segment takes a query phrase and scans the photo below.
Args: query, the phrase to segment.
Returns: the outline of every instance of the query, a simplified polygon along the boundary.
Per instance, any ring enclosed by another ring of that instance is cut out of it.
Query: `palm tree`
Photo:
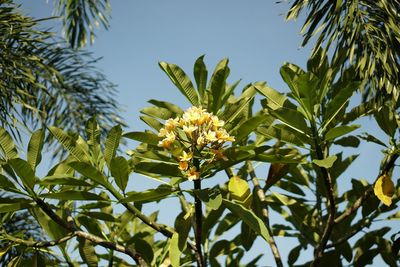
[[[287,14],[287,19],[297,18],[302,11],[307,10],[307,16],[301,31],[304,35],[303,46],[307,44],[313,36],[318,36],[313,51],[316,52],[325,45],[324,53],[331,52],[333,65],[338,67],[342,70],[351,65],[355,66],[359,78],[365,81],[364,97],[370,97],[374,95],[389,96],[397,103],[400,93],[400,13],[400,2],[396,0],[350,0],[346,1],[316,0],[295,0]]]
[[[14,135],[19,133],[20,126],[28,126],[28,128],[36,128],[45,125],[63,125],[66,129],[82,130],[82,126],[89,117],[96,115],[98,120],[104,125],[109,125],[121,122],[115,97],[116,90],[115,85],[107,80],[103,73],[96,69],[95,64],[97,60],[92,58],[92,54],[84,51],[77,51],[71,48],[68,44],[53,37],[53,33],[37,29],[41,21],[22,15],[15,4],[10,0],[0,0],[0,93],[1,97],[0,104],[0,121],[1,125],[11,131]]]

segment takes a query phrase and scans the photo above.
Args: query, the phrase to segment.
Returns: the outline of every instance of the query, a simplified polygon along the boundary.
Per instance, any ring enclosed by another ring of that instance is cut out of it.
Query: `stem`
[[[199,257],[198,263],[198,267],[202,267],[206,266],[206,265],[202,251],[202,203],[200,199],[198,198],[196,194],[194,194],[195,208],[195,230],[194,228],[196,245],[197,250],[197,254]],[[201,189],[201,179],[199,176],[199,179],[194,180],[194,187],[195,191],[200,191]],[[198,159],[194,159],[193,163],[197,170],[199,170],[199,161]]]
[[[328,241],[331,235],[333,228],[335,224],[336,208],[335,203],[334,192],[332,179],[327,169],[321,166],[320,169],[328,197],[329,206],[329,210],[327,222],[320,241],[318,245],[314,251],[314,260],[311,264],[311,267],[318,266],[320,261],[323,255]],[[317,132],[314,129],[314,139],[317,157],[320,160],[324,159],[324,157],[321,146],[320,146]]]
[[[252,179],[252,182],[256,191],[258,197],[261,203],[262,209],[262,214],[264,221],[266,227],[271,238],[268,241],[270,247],[274,257],[277,266],[279,267],[283,267],[282,259],[279,251],[275,241],[273,235],[270,225],[269,218],[269,214],[268,207],[267,203],[265,199],[265,193],[263,189],[261,187],[257,178],[253,167],[251,162],[247,161],[246,163],[248,168],[249,173]]]
[[[69,234],[61,238],[55,240],[49,241],[39,241],[25,240],[8,235],[6,235],[6,239],[11,241],[15,243],[21,244],[28,247],[33,247],[37,248],[48,247],[59,245],[65,242],[66,242],[76,236],[76,234],[72,232],[69,233]]]

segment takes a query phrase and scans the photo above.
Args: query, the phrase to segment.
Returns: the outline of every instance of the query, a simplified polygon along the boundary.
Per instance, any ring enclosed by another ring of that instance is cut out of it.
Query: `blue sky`
[[[301,40],[299,33],[303,20],[285,22],[283,13],[290,7],[287,3],[277,4],[273,1],[257,0],[250,1],[228,0],[204,0],[200,1],[182,0],[159,1],[111,1],[112,9],[111,28],[107,31],[98,29],[95,43],[87,49],[92,51],[95,57],[103,57],[97,66],[104,71],[109,80],[117,84],[119,92],[117,99],[124,109],[123,116],[128,125],[128,131],[142,130],[146,127],[139,119],[139,110],[147,106],[146,101],[153,98],[175,103],[184,108],[190,107],[158,66],[159,60],[179,65],[192,77],[193,63],[199,56],[205,54],[205,60],[210,73],[219,60],[225,57],[229,57],[231,70],[230,83],[242,78],[240,88],[249,83],[262,80],[280,91],[288,90],[279,74],[279,69],[285,61],[304,67],[310,51],[310,47],[300,48]],[[372,182],[377,174],[381,156],[378,146],[365,144],[355,151],[346,151],[345,154],[358,153],[362,155],[349,170],[341,185],[342,190],[349,185],[350,178],[364,178]],[[27,1],[21,0],[23,12],[35,17],[47,17],[53,14],[53,2],[43,0]],[[250,256],[259,253],[266,253],[263,264],[273,265],[268,247],[260,239]],[[277,238],[284,258],[295,244],[294,242]],[[381,134],[369,119],[359,121],[366,127],[359,131]],[[137,177],[140,188],[152,187],[152,183]],[[160,219],[169,222],[168,210],[161,212]],[[60,30],[60,23],[53,21],[47,24],[56,30]],[[267,165],[257,171],[266,175]]]

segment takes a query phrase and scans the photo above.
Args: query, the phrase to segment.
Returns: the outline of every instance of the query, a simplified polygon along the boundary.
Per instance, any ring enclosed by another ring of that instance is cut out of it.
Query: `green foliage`
[[[56,8],[58,15],[62,15],[65,37],[73,48],[81,48],[87,45],[88,38],[92,44],[95,38],[94,29],[100,25],[108,30],[109,24],[111,7],[108,0],[95,1],[95,0],[84,1],[78,0],[58,0]]]
[[[341,147],[356,148],[363,142],[372,142],[384,146],[382,165],[378,173],[390,176],[399,157],[396,109],[390,102],[353,108],[349,100],[359,85],[349,74],[336,77],[327,61],[319,54],[309,61],[307,71],[293,64],[285,64],[280,71],[290,90],[289,94],[283,94],[261,82],[247,85],[237,94],[237,83],[229,84],[227,80],[229,73],[228,60],[219,61],[209,82],[203,56],[196,60],[194,67],[194,83],[178,66],[163,62],[159,64],[191,104],[196,104],[219,118],[213,117],[215,124],[219,123],[235,141],[206,152],[199,142],[190,143],[186,128],[181,128],[168,150],[162,146],[162,129],[173,119],[179,120],[185,113],[178,106],[164,101],[150,100],[151,106],[142,110],[142,119],[150,126],[149,130],[123,133],[120,125],[114,126],[102,137],[102,128],[93,116],[85,124],[85,135],[68,132],[54,126],[34,132],[28,145],[27,160],[21,158],[10,134],[4,129],[0,129],[1,164],[0,187],[11,195],[0,197],[0,214],[5,221],[22,210],[30,213],[53,243],[46,246],[47,252],[54,252],[52,246],[58,246],[63,256],[62,262],[71,265],[101,266],[105,261],[119,267],[135,263],[140,266],[157,266],[164,265],[180,266],[209,263],[213,266],[256,266],[262,255],[243,263],[243,256],[252,249],[256,237],[261,237],[265,246],[271,247],[276,264],[281,266],[285,260],[291,266],[297,264],[303,251],[311,247],[317,255],[307,264],[333,264],[340,266],[347,262],[356,266],[362,266],[371,262],[379,255],[388,265],[395,266],[398,261],[391,253],[396,243],[388,237],[395,231],[388,227],[376,230],[370,228],[376,220],[390,220],[398,218],[399,181],[395,187],[391,206],[385,208],[373,194],[373,185],[358,179],[352,179],[352,188],[345,192],[340,192],[337,187],[358,155],[344,155]],[[45,177],[37,177],[36,170],[41,161],[42,148],[47,141],[46,134],[53,136],[64,148],[66,157],[55,164]],[[175,215],[169,211],[175,220],[173,226],[163,225],[157,218],[158,213],[145,215],[145,205],[155,205],[168,199],[179,208]],[[353,123],[361,116],[370,116],[388,137],[380,140],[369,134],[358,134],[364,127]],[[299,245],[292,248],[287,259],[282,259],[275,241],[276,236],[296,238]],[[24,238],[16,239],[2,227],[0,233],[2,240],[13,241],[16,248],[38,249],[38,244]],[[145,190],[134,190],[137,175],[143,175],[160,184]],[[180,165],[189,159],[198,173],[191,188],[187,171]],[[125,137],[134,140],[138,146],[121,156],[119,148]],[[9,259],[19,266],[26,262],[19,253]],[[270,167],[268,173],[263,174],[253,169],[253,164]],[[70,259],[69,252],[74,248],[79,250],[79,259]],[[257,110],[254,104],[257,93],[261,98],[261,109]],[[228,175],[226,181],[215,178],[224,172]],[[184,150],[190,146],[198,150],[190,154]],[[283,224],[275,224],[276,216],[282,216]],[[210,139],[217,143],[219,139],[208,132]],[[10,248],[6,246],[0,252],[6,254]],[[100,253],[99,245],[106,249],[106,253]],[[41,262],[39,255],[32,259]]]
[[[1,48],[0,67],[0,93],[2,97],[0,122],[8,129],[13,136],[20,138],[21,129],[32,129],[44,127],[48,125],[57,126],[82,132],[87,119],[97,114],[104,128],[121,120],[118,114],[119,110],[114,99],[116,91],[115,85],[108,81],[102,72],[95,68],[97,60],[93,58],[91,53],[84,51],[75,51],[67,44],[53,37],[54,33],[40,29],[39,21],[21,14],[17,5],[10,0],[1,0],[0,5],[0,44]],[[68,9],[73,10],[72,4],[78,1],[59,1],[60,6],[69,2]],[[90,1],[94,11],[100,6],[102,1]],[[83,14],[79,14],[78,18],[83,19]],[[79,1],[82,6],[87,1]]]
[[[302,45],[306,45],[313,36],[318,36],[313,49],[314,54],[321,52],[326,55],[329,51],[333,53],[333,66],[345,69],[350,65],[355,67],[357,76],[367,84],[366,93],[370,92],[379,95],[391,95],[395,101],[399,96],[399,78],[397,74],[399,69],[399,52],[400,43],[398,38],[394,38],[400,31],[400,17],[397,12],[399,8],[397,1],[320,1],[314,0],[310,1],[296,0],[292,5],[286,17],[288,19],[296,19],[303,10],[307,10],[307,16],[301,31],[305,35]],[[326,46],[325,50],[320,48]]]

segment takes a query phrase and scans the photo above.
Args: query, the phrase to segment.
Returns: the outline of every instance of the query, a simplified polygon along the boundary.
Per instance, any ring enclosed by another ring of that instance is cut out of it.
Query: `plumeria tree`
[[[318,52],[309,60],[306,71],[289,62],[281,67],[281,76],[291,91],[287,95],[261,82],[246,85],[237,95],[238,82],[229,85],[227,81],[230,72],[227,59],[220,61],[210,77],[202,56],[194,64],[194,81],[177,65],[161,62],[160,67],[185,97],[191,107],[185,110],[172,103],[151,99],[150,106],[143,109],[141,118],[148,126],[148,130],[123,133],[120,125],[114,126],[104,137],[95,117],[87,121],[85,135],[73,134],[55,126],[36,131],[31,137],[25,158],[21,157],[9,133],[3,128],[0,133],[1,161],[0,189],[13,195],[1,197],[0,212],[5,220],[21,209],[28,210],[46,234],[48,240],[36,240],[1,229],[0,237],[9,244],[0,251],[4,256],[13,248],[22,253],[10,259],[11,266],[41,265],[96,266],[106,263],[110,266],[236,266],[283,265],[341,266],[347,263],[357,266],[365,266],[379,256],[390,266],[398,266],[399,238],[395,227],[374,228],[377,221],[398,219],[399,181],[392,176],[399,154],[399,120],[397,107],[390,102],[349,103],[350,98],[359,92],[362,83],[356,80],[351,68],[342,73],[330,64],[325,56]],[[370,181],[352,178],[350,189],[343,192],[338,186],[347,175],[346,171],[358,154],[347,156],[342,152],[355,150],[363,142],[371,142],[382,147],[382,163],[375,177],[370,177]],[[37,177],[36,169],[41,160],[41,150],[47,135],[53,136],[65,149],[67,155],[53,166],[44,177]],[[178,208],[169,212],[174,219],[173,225],[166,225],[156,212],[147,215],[143,206],[161,203],[167,200],[176,202]],[[368,115],[387,136],[380,139],[368,133],[353,134],[364,127],[353,123],[359,118]],[[265,252],[251,259],[243,259],[259,236],[271,252],[272,258],[264,257]],[[160,184],[145,191],[135,191],[131,184],[139,174]],[[296,239],[297,245],[291,249],[288,258],[282,258],[282,249],[276,241],[277,237]],[[117,150],[122,139],[137,140],[137,146],[123,154]],[[311,258],[298,257],[309,248],[313,250]],[[256,168],[266,164],[270,172],[262,174]],[[35,257],[24,258],[25,253],[34,253]],[[43,253],[55,256],[44,258]]]

